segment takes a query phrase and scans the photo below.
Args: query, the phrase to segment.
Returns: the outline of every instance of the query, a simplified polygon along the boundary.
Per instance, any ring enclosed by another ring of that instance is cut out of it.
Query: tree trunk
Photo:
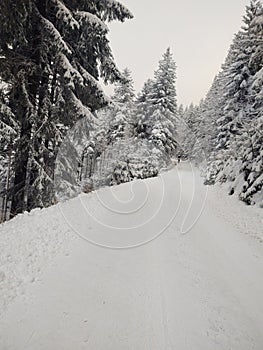
[[[18,144],[18,148],[16,152],[15,161],[15,166],[14,173],[15,171],[14,183],[12,193],[12,200],[10,216],[11,218],[27,209],[27,205],[26,201],[25,190],[27,176],[28,164],[30,149],[31,134],[32,126],[31,122],[29,122],[26,110],[24,112],[24,117],[21,118],[21,124],[20,139]]]
[[[16,93],[18,94],[20,105],[17,111],[17,119],[20,120],[20,138],[18,144],[18,149],[16,150],[14,171],[15,171],[13,191],[12,192],[12,199],[10,216],[12,217],[28,209],[28,197],[30,188],[27,184],[32,175],[29,165],[31,147],[34,148],[34,144],[31,144],[32,138],[32,130],[36,115],[37,107],[37,97],[39,93],[39,87],[41,79],[39,70],[41,61],[41,31],[39,27],[39,22],[38,17],[35,13],[34,24],[34,31],[29,33],[28,34],[28,44],[24,51],[24,56],[34,63],[34,70],[32,74],[27,75],[23,82],[24,88],[28,91],[26,96],[21,86]],[[43,12],[45,9],[46,1],[38,0],[37,5]]]

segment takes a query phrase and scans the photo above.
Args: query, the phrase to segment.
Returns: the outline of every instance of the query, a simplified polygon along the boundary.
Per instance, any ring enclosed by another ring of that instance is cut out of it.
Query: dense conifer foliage
[[[133,16],[125,7],[115,0],[107,1],[37,0],[15,1],[5,0],[0,3],[0,78],[8,85],[5,90],[5,102],[1,102],[1,124],[9,117],[8,125],[12,125],[12,119],[18,128],[17,133],[17,140],[12,149],[14,159],[8,199],[11,203],[11,215],[38,206],[45,206],[50,204],[53,198],[52,187],[55,157],[57,148],[67,128],[73,125],[75,121],[109,102],[98,82],[100,77],[105,83],[111,83],[120,79],[121,75],[114,62],[107,37],[108,29],[106,23],[113,20],[123,21]],[[4,108],[6,112],[2,114]]]

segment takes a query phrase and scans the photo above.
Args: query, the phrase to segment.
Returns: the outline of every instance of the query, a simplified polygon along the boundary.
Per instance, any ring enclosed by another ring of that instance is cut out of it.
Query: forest
[[[186,1],[114,0],[0,0],[0,350],[263,350],[263,344],[263,214],[263,5],[261,0],[190,0]]]
[[[245,10],[242,27],[235,36],[226,58],[210,89],[199,105],[178,106],[176,90],[176,64],[169,47],[163,54],[152,77],[147,80],[139,93],[135,92],[132,75],[128,68],[121,72],[116,66],[108,38],[108,22],[130,20],[134,17],[127,8],[115,0],[109,1],[35,0],[17,1],[5,0],[0,3],[0,198],[2,222],[32,208],[44,208],[56,203],[62,198],[70,198],[77,190],[88,192],[100,187],[157,176],[160,170],[182,161],[188,161],[199,167],[206,185],[227,183],[229,196],[235,194],[247,204],[262,206],[263,160],[263,11],[261,1],[252,0]],[[109,97],[104,93],[101,84],[115,84],[114,94]],[[74,161],[69,161],[68,154],[62,146],[70,139]],[[81,121],[81,127],[77,131],[73,126]]]

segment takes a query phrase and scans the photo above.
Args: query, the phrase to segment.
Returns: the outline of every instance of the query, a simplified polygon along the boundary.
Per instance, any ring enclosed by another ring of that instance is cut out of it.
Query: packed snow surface
[[[175,350],[244,350],[263,350],[263,257],[262,210],[255,207],[248,207],[234,198],[227,196],[220,187],[205,188],[197,174],[187,163],[180,166],[155,178],[103,189],[44,210],[35,210],[28,214],[21,215],[0,226],[0,350],[70,350],[74,349],[105,350]]]

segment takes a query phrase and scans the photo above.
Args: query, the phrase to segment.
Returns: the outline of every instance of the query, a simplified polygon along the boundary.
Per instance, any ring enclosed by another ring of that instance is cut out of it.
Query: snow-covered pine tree
[[[249,155],[250,159],[246,159],[247,149],[251,143],[251,136],[252,124],[256,124],[254,119],[257,114],[251,92],[253,77],[262,66],[256,64],[257,60],[252,59],[256,54],[261,46],[260,40],[262,37],[262,28],[260,34],[260,26],[255,26],[259,29],[258,38],[252,31],[253,23],[257,22],[262,12],[262,6],[259,1],[252,0],[246,8],[246,14],[244,17],[244,25],[236,37],[229,53],[229,59],[223,68],[226,83],[225,86],[227,92],[224,96],[226,100],[222,118],[218,120],[220,130],[219,137],[223,143],[219,142],[218,147],[219,151],[216,157],[221,160],[222,168],[218,176],[218,180],[231,182],[229,193],[233,193],[237,192],[239,194],[248,187],[247,180],[249,177],[254,156]],[[229,121],[225,125],[221,122],[225,120]],[[221,138],[223,133],[226,138]]]
[[[109,120],[107,136],[107,144],[113,144],[119,139],[121,139],[128,138],[129,126],[129,117],[125,111],[125,110],[117,108],[113,108],[113,109],[109,111],[109,116],[110,120]]]
[[[168,111],[174,115],[176,114],[177,106],[176,93],[176,89],[175,85],[176,81],[176,65],[171,52],[170,48],[168,48],[159,62],[159,68],[155,71],[154,76],[154,82],[150,94],[150,101],[152,106],[157,106],[161,110]]]
[[[122,73],[122,79],[115,83],[115,87],[113,96],[112,98],[114,103],[119,105],[122,106],[124,105],[128,107],[132,106],[134,102],[135,96],[134,82],[133,80],[131,71],[127,68],[125,68]]]
[[[205,184],[212,184],[215,182],[215,178],[223,165],[222,161],[217,155],[219,151],[217,147],[218,143],[218,126],[217,121],[221,119],[223,114],[224,101],[224,91],[223,86],[222,70],[215,78],[203,102],[199,105],[200,122],[198,126],[197,134],[199,147],[201,147],[204,158],[206,161],[206,177]]]
[[[218,128],[219,131],[218,136],[217,148],[222,151],[222,156],[223,158],[226,150],[228,150],[236,135],[241,132],[242,122],[250,112],[246,110],[247,106],[247,93],[248,83],[250,76],[250,72],[248,66],[250,54],[250,48],[248,44],[244,45],[244,32],[239,32],[235,37],[227,58],[223,68],[224,90],[224,95],[225,103],[222,117],[217,120]]]
[[[221,80],[223,81],[224,103],[222,117],[217,119],[218,129],[218,136],[217,149],[222,151],[222,157],[224,157],[224,151],[229,149],[229,147],[237,135],[242,132],[242,124],[251,114],[251,105],[249,99],[249,86],[252,73],[249,64],[252,51],[253,53],[252,43],[248,28],[249,28],[257,11],[257,7],[261,5],[258,1],[252,0],[250,4],[246,9],[246,14],[244,17],[245,26],[236,34],[225,62],[222,67]],[[226,153],[226,159],[230,156]]]
[[[183,134],[184,132],[182,143],[183,141],[184,148],[184,152],[187,156],[187,159],[192,160],[194,157],[193,151],[193,147],[195,143],[195,137],[193,137],[194,133],[196,129],[197,119],[196,107],[192,102],[190,105],[186,107],[183,113],[183,120],[185,124],[184,126],[183,124]]]
[[[218,126],[217,121],[222,117],[223,113],[224,100],[223,93],[224,95],[223,85],[222,72],[220,72],[215,78],[210,89],[209,90],[204,101],[200,106],[201,122],[199,127],[202,131],[204,136],[203,144],[203,148],[208,159],[210,156],[217,147],[218,130]]]
[[[104,95],[98,83],[99,77],[106,82],[114,82],[122,77],[115,65],[107,37],[108,29],[105,22],[115,20],[123,21],[133,16],[126,8],[116,1],[88,1],[57,0],[43,1],[39,0],[15,1],[7,0],[0,3],[0,20],[1,24],[0,47],[0,57],[1,78],[12,85],[9,97],[9,103],[11,110],[20,126],[20,136],[16,153],[14,187],[12,205],[12,215],[37,205],[43,205],[41,192],[48,186],[40,185],[39,176],[46,181],[52,182],[56,149],[49,144],[57,137],[57,123],[70,126],[79,118],[88,115],[89,111],[107,104],[108,100]]]
[[[183,160],[187,159],[186,145],[187,139],[188,128],[184,118],[185,116],[185,109],[183,105],[184,104],[180,104],[177,111],[177,126],[176,124],[177,132],[177,141],[178,143],[177,148],[177,152],[178,160]]]
[[[117,82],[115,86],[113,97],[113,106],[109,107],[109,116],[108,131],[107,136],[108,144],[113,144],[119,139],[126,138],[130,137],[132,132],[131,127],[132,123],[135,94],[134,83],[132,78],[131,71],[126,67],[122,73],[122,79]]]
[[[203,162],[205,158],[204,145],[204,139],[206,131],[203,127],[202,122],[201,112],[203,107],[204,102],[202,100],[199,105],[195,105],[191,104],[185,113],[185,120],[187,125],[186,136],[187,139],[185,143],[186,147],[186,151],[188,155],[188,159],[192,161],[196,164],[199,164]]]
[[[137,135],[150,141],[157,147],[163,151],[168,160],[175,153],[176,147],[175,126],[177,106],[175,81],[176,83],[176,66],[170,49],[168,48],[159,62],[159,68],[155,71],[153,80],[149,80],[144,86],[142,92],[139,96],[137,102],[138,108],[138,115],[140,118],[137,123]]]
[[[244,29],[247,34],[251,49],[251,53],[249,63],[249,67],[251,75],[248,92],[249,115],[244,122],[242,134],[237,137],[233,146],[238,156],[231,173],[231,179],[233,183],[230,190],[232,192],[237,192],[240,198],[248,204],[253,204],[258,201],[262,207],[263,201],[263,9],[262,4],[258,1],[253,0],[247,8],[247,12],[244,18],[245,25]]]
[[[252,0],[246,8],[246,13],[244,17],[244,25],[235,37],[221,71],[205,102],[202,117],[204,124],[209,125],[208,119],[212,116],[213,124],[216,120],[216,135],[212,133],[212,137],[204,143],[210,143],[208,175],[208,184],[217,181],[226,181],[230,184],[229,194],[237,193],[240,198],[250,204],[258,200],[262,191],[263,180],[262,171],[262,114],[263,80],[262,76],[263,56],[262,52],[263,22],[262,4],[256,0]],[[212,106],[211,111],[208,105]]]
[[[232,160],[232,163],[227,163],[228,166],[225,166],[224,171],[229,182],[229,194],[236,193],[239,197],[242,200],[248,204],[254,204],[258,201],[262,206],[263,194],[262,190],[263,186],[263,130],[263,117],[261,116],[252,120],[243,127],[243,132],[235,141],[232,146],[232,150],[236,150],[237,155],[235,160]]]
[[[133,82],[129,71],[126,69],[123,73],[123,78],[116,86],[112,105],[106,108],[99,110],[97,114],[99,119],[99,127],[94,130],[91,135],[92,141],[92,147],[88,148],[91,157],[96,157],[93,171],[87,173],[90,178],[85,180],[88,184],[92,183],[96,186],[118,184],[140,178],[141,179],[158,175],[158,169],[164,166],[163,155],[158,151],[154,145],[149,143],[149,141],[138,138],[130,131],[130,127],[136,125],[131,119],[136,115],[134,112],[134,93]],[[97,143],[97,139],[102,135],[102,142]],[[97,146],[101,151],[96,153]],[[102,143],[105,149],[100,148]]]
[[[144,138],[148,138],[150,132],[150,128],[148,127],[147,118],[148,111],[149,107],[149,97],[150,93],[153,83],[153,79],[148,79],[144,84],[142,89],[140,93],[138,95],[135,102],[135,109],[133,133],[135,137]]]
[[[8,207],[10,203],[10,188],[12,180],[13,174],[13,163],[14,159],[13,154],[13,146],[17,138],[18,126],[12,113],[7,103],[6,96],[8,88],[5,84],[0,83],[0,207],[0,222],[5,221],[8,217]]]

